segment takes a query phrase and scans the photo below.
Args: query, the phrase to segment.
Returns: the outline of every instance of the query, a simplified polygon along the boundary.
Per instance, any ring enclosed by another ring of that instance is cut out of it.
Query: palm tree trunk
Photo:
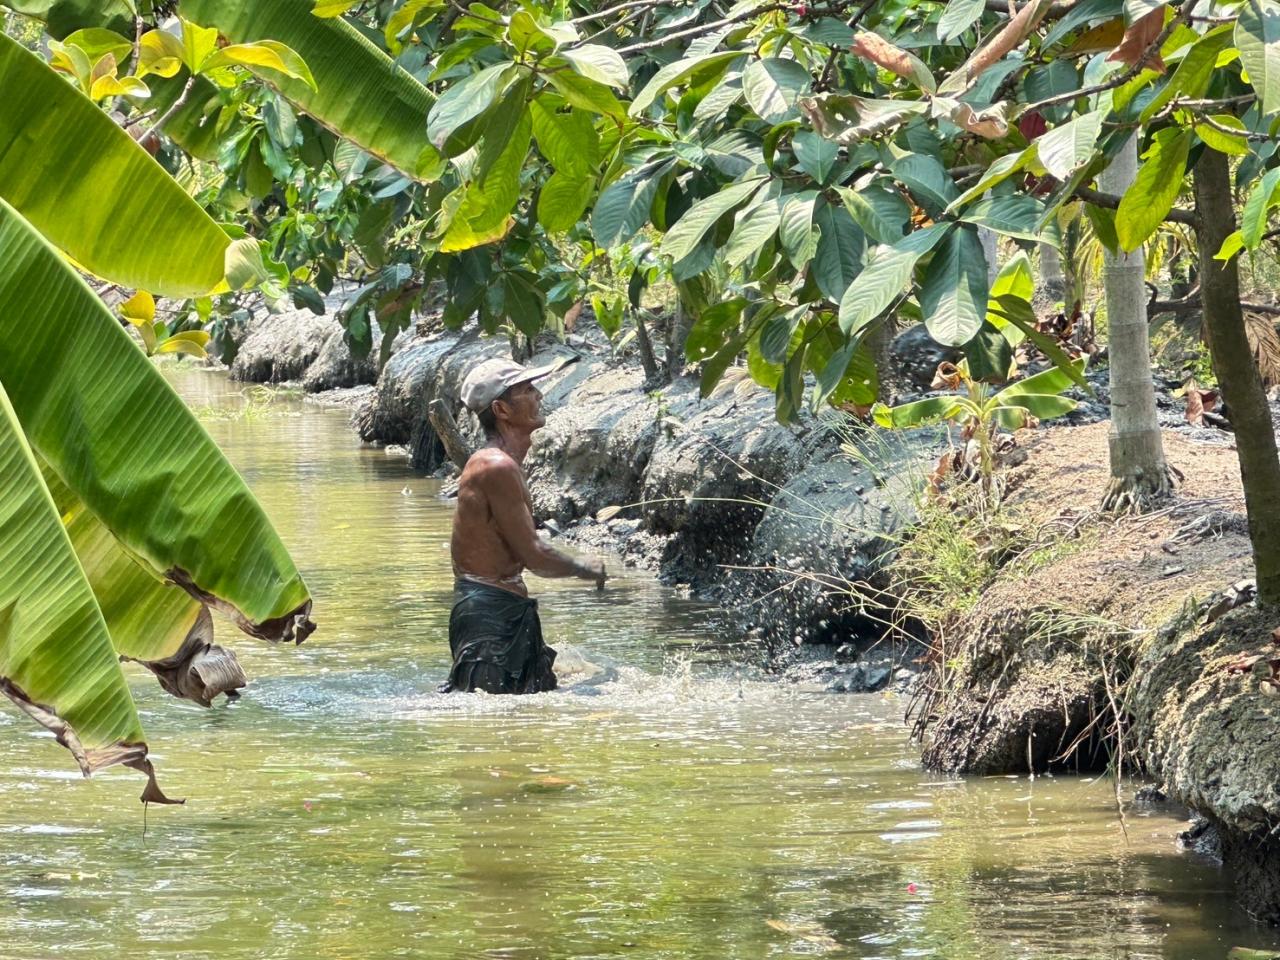
[[[1039,247],[1040,261],[1040,294],[1051,305],[1065,300],[1067,285],[1063,271],[1061,255],[1057,247],[1051,243],[1040,243]]]
[[[1205,328],[1215,373],[1235,431],[1258,588],[1257,599],[1260,605],[1280,605],[1280,466],[1270,409],[1247,337],[1240,301],[1237,257],[1225,262],[1213,258],[1226,237],[1236,228],[1227,155],[1206,147],[1194,171],[1194,191],[1198,219],[1197,244],[1199,249],[1201,294]]]
[[[1172,477],[1165,461],[1157,416],[1152,378],[1144,280],[1144,255],[1141,248],[1131,253],[1105,251],[1104,282],[1108,316],[1111,406],[1109,439],[1111,480],[1103,497],[1103,510],[1141,512],[1172,491]],[[1132,137],[1098,179],[1100,190],[1114,194],[1123,194],[1135,179],[1137,167],[1137,136]]]

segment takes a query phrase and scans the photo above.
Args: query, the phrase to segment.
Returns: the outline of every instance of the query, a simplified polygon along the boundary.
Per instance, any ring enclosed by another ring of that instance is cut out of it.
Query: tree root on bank
[[[1143,514],[1170,497],[1183,476],[1180,471],[1166,465],[1158,475],[1149,475],[1140,469],[1132,475],[1112,478],[1103,496],[1101,507],[1102,512],[1117,514]]]

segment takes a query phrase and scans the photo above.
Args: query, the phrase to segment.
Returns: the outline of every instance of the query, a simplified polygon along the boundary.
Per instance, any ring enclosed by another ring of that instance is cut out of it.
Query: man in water
[[[478,417],[488,442],[470,457],[460,479],[451,543],[457,598],[451,614],[449,637],[454,663],[444,690],[523,694],[555,689],[557,682],[552,668],[556,652],[544,643],[535,599],[530,599],[522,575],[525,568],[543,577],[576,577],[593,582],[602,590],[607,576],[603,562],[584,564],[541,541],[536,534],[531,502],[522,468],[534,432],[546,423],[541,408],[542,395],[533,382],[551,373],[555,367],[526,368],[510,360],[489,359],[472,368],[462,384],[461,399]]]

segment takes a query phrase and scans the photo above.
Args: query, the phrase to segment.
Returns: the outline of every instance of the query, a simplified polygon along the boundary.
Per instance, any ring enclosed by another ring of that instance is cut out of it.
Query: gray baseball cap
[[[515,385],[544,377],[556,371],[563,364],[554,362],[540,367],[526,367],[509,359],[493,358],[483,361],[470,370],[461,385],[460,398],[467,408],[478,413],[486,409],[505,392]]]

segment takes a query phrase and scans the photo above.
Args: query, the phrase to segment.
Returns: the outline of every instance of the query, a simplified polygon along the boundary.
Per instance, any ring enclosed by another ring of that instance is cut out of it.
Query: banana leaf
[[[212,26],[236,44],[270,39],[280,41],[299,53],[310,68],[318,89],[270,70],[253,71],[305,113],[412,178],[426,182],[438,178],[444,163],[426,137],[425,121],[434,99],[428,89],[342,18],[322,18],[312,15],[313,0],[181,0],[181,16],[203,26]]]
[[[144,289],[158,295],[183,298],[206,294],[223,279],[229,238],[184,190],[102,110],[29,51],[0,32],[0,88],[8,92],[5,108],[0,111],[0,196],[48,239],[89,272],[126,287]],[[31,315],[37,299],[24,308]]]
[[[122,34],[132,35],[135,10],[134,4],[127,0],[6,0],[2,5],[24,15],[45,21],[49,34],[59,41],[74,31],[87,27],[104,27]]]
[[[305,584],[257,501],[202,427],[102,303],[50,244],[14,209],[0,199],[0,378],[31,444],[66,485],[106,525],[125,548],[157,574],[183,587],[192,597],[228,614],[246,632],[266,640],[303,639],[314,627],[308,616],[312,604]]]
[[[0,385],[0,690],[25,712],[56,735],[57,741],[70,750],[86,776],[102,767],[120,763],[145,771],[149,778],[143,801],[169,802],[157,787],[138,716],[103,618],[7,394]]]
[[[176,585],[164,581],[126,550],[102,523],[44,463],[42,473],[105,620],[112,644],[122,659],[139,662],[153,672],[167,692],[208,707],[219,693],[231,695],[248,681],[233,652],[213,643],[213,624],[207,608]]]

